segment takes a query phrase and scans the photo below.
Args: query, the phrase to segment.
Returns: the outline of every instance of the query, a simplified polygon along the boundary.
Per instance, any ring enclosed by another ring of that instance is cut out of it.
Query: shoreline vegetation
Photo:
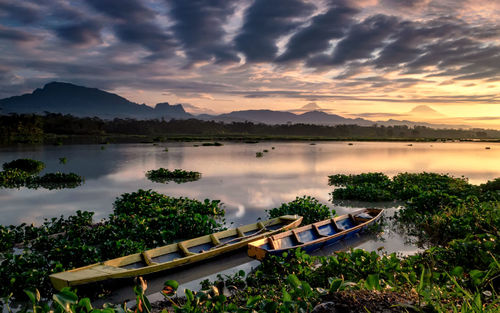
[[[366,173],[358,175],[329,175],[329,182],[333,187],[332,200],[347,199],[366,200],[366,194],[371,201],[393,200],[404,201],[405,205],[392,219],[393,226],[406,230],[408,234],[418,237],[418,243],[425,243],[426,251],[405,257],[378,251],[369,252],[357,249],[324,257],[312,257],[298,249],[281,257],[270,257],[248,275],[240,272],[232,276],[219,277],[214,281],[202,281],[202,290],[197,292],[186,290],[184,298],[176,298],[177,282],[167,281],[162,292],[166,300],[152,307],[144,293],[148,284],[140,278],[135,289],[137,305],[132,311],[121,305],[108,304],[102,311],[94,311],[89,298],[79,298],[75,290],[65,289],[53,295],[46,276],[50,273],[171,242],[177,238],[195,237],[222,229],[221,218],[225,215],[219,201],[206,200],[202,202],[185,198],[173,198],[150,191],[142,190],[116,198],[113,212],[108,219],[96,224],[92,222],[92,212],[79,212],[74,216],[49,219],[40,227],[24,225],[0,227],[1,258],[0,279],[5,283],[0,286],[4,305],[8,305],[11,294],[31,304],[20,311],[37,313],[62,312],[80,313],[101,312],[111,313],[194,312],[346,312],[498,312],[500,281],[500,177],[479,186],[470,184],[467,179],[432,173],[409,174],[401,173],[391,178],[381,173]],[[304,196],[267,212],[269,216],[285,214],[302,214],[308,223],[330,217],[336,213],[313,198]],[[17,255],[12,252],[13,244],[20,241],[26,242],[27,247]],[[387,191],[383,197],[375,197],[382,189]],[[41,297],[46,299],[52,295],[52,304]],[[178,225],[180,229],[172,229],[171,225]],[[59,237],[49,236],[55,233],[61,233]]]
[[[305,124],[286,124],[278,125],[256,124],[249,122],[240,122],[226,123],[193,119],[183,120],[143,120],[125,119],[103,120],[96,117],[92,118],[49,113],[45,115],[22,114],[0,115],[0,145],[31,144],[47,144],[52,145],[75,144],[138,143],[150,143],[172,141],[210,141],[205,145],[218,145],[218,141],[238,141],[252,143],[258,141],[278,140],[289,141],[400,141],[424,142],[443,141],[467,141],[500,142],[500,130],[482,129],[435,129],[423,126],[369,126],[347,125],[326,126]]]

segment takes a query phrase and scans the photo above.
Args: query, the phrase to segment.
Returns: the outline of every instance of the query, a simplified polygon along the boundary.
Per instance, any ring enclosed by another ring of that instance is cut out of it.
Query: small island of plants
[[[180,169],[175,169],[172,171],[168,169],[162,168],[158,168],[160,169],[152,170],[146,172],[146,177],[150,180],[154,182],[161,183],[167,183],[170,181],[180,184],[181,183],[189,182],[199,180],[201,177],[201,173],[194,171],[188,171]]]
[[[50,190],[54,189],[75,188],[79,186],[83,183],[84,179],[80,176],[74,173],[62,173],[58,172],[54,173],[48,173],[39,177],[39,173],[45,168],[45,164],[41,161],[29,159],[18,159],[3,164],[3,171],[0,171],[0,188],[19,188],[24,187],[32,189],[45,188]]]

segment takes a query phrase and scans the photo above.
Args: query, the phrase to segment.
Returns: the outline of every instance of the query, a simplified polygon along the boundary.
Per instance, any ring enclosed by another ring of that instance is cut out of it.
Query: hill
[[[89,88],[68,83],[56,82],[51,82],[29,94],[7,98],[0,100],[0,106],[2,114],[9,113],[36,113],[40,114],[46,112],[68,114],[81,117],[88,116],[95,116],[106,119],[117,118],[135,118],[140,119],[163,118],[169,119],[174,118],[180,119],[185,118],[190,118],[193,116],[183,110],[182,105],[170,105],[167,103],[160,103],[154,108],[148,106],[144,104],[138,104],[130,101],[116,94],[111,93],[95,88]]]

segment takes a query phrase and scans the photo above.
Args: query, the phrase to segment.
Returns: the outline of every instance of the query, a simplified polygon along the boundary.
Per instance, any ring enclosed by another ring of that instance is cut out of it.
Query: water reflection
[[[303,195],[312,195],[328,205],[332,187],[327,185],[327,175],[338,173],[354,174],[377,171],[392,175],[402,172],[416,172],[429,171],[469,177],[472,183],[481,183],[500,176],[500,143],[487,143],[492,148],[486,151],[484,143],[414,143],[410,147],[406,143],[354,142],[352,146],[344,142],[319,142],[315,145],[299,142],[265,142],[256,144],[225,143],[224,146],[194,147],[192,143],[169,143],[156,146],[145,144],[107,145],[104,151],[97,145],[88,145],[6,148],[0,149],[0,163],[19,158],[31,158],[43,161],[46,165],[45,172],[75,172],[85,177],[85,185],[72,190],[31,190],[24,188],[17,190],[0,190],[2,224],[39,222],[45,217],[71,214],[79,209],[96,211],[96,219],[105,218],[112,210],[112,202],[121,194],[139,189],[151,189],[168,195],[190,197],[202,200],[206,198],[223,200],[227,214],[226,220],[237,225],[251,223],[259,217],[265,217],[265,211]],[[174,184],[165,185],[148,181],[145,176],[146,171],[162,167],[171,169],[180,168],[203,173],[201,180],[180,185]],[[262,158],[255,158],[255,152],[269,150]],[[340,213],[347,211],[346,206],[336,205],[335,209]],[[63,156],[67,159],[66,165],[58,162]]]

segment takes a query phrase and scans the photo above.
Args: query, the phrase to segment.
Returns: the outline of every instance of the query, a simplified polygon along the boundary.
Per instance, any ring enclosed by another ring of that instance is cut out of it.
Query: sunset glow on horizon
[[[351,118],[358,117],[375,121],[398,120],[422,121],[437,124],[500,129],[500,1],[486,0],[273,0],[87,0],[83,1],[61,0],[0,0],[0,98],[28,93],[52,81],[63,81],[113,92],[132,101],[153,106],[158,102],[182,103],[188,112],[213,114],[255,109],[286,110],[299,113],[314,109]]]

